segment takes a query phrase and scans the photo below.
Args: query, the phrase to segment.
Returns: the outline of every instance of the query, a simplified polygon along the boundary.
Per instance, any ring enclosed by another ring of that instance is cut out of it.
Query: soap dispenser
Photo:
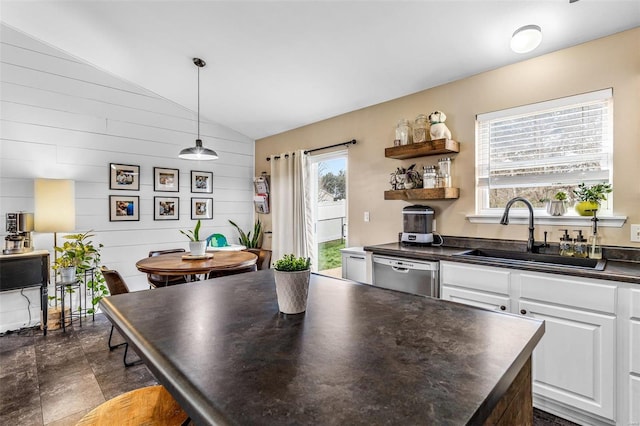
[[[588,248],[588,257],[592,259],[602,259],[602,249],[600,243],[600,238],[597,233],[597,222],[598,220],[594,211],[594,215],[592,219],[593,223],[593,234],[589,237]]]
[[[574,249],[573,246],[573,242],[569,234],[567,229],[562,229],[559,231],[564,231],[564,235],[560,236],[560,256],[573,256]]]
[[[586,258],[588,254],[587,249],[587,241],[582,234],[582,230],[576,230],[578,233],[574,241],[574,256],[581,258]]]

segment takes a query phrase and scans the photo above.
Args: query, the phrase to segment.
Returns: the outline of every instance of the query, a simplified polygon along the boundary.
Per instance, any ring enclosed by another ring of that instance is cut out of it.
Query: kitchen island
[[[169,391],[197,424],[450,424],[531,424],[531,353],[544,333],[544,322],[473,308],[445,301],[406,294],[312,274],[307,312],[300,315],[283,315],[278,312],[272,270],[266,270],[209,280],[109,297],[101,300],[101,308],[134,348],[157,378]]]

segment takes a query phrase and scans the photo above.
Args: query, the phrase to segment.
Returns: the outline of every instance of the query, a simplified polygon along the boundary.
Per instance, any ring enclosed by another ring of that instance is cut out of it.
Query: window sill
[[[590,216],[565,215],[565,216],[534,215],[534,224],[540,225],[563,226],[583,226],[587,227],[592,225],[592,221]],[[608,227],[619,228],[623,226],[627,219],[627,216],[598,216],[598,227]],[[478,215],[467,215],[466,217],[471,223],[478,224],[499,224],[503,215],[481,214]],[[529,219],[528,215],[522,215],[514,214],[509,216],[509,224],[528,224]]]

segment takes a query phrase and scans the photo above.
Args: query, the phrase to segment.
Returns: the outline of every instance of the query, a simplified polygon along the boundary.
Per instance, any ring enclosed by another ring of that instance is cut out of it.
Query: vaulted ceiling
[[[522,0],[451,1],[443,0],[417,1],[341,1],[337,0],[297,1],[260,0],[256,1],[154,1],[148,0],[126,1],[97,0],[91,1],[23,1],[2,0],[0,18],[5,23],[115,75],[139,85],[193,110],[197,108],[197,70],[191,59],[198,56],[208,62],[201,72],[201,115],[257,139],[429,88],[485,71],[639,26],[640,22],[640,0],[582,0],[572,3],[567,0],[526,1]],[[510,36],[518,27],[535,23],[543,28],[543,41],[539,48],[529,54],[516,54],[509,49]]]

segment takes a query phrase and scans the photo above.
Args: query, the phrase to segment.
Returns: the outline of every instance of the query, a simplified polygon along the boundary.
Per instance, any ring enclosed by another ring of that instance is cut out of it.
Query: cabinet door
[[[511,311],[510,300],[508,297],[500,296],[488,293],[468,290],[447,286],[441,286],[441,298],[447,300],[482,308],[492,310],[507,312]]]
[[[525,301],[520,299],[518,309],[521,314],[545,321],[545,334],[533,353],[533,392],[540,395],[609,419],[614,419],[615,367],[615,316],[601,314],[554,305]]]
[[[366,255],[343,253],[342,256],[342,277],[351,280],[364,283],[367,281],[366,260]]]

